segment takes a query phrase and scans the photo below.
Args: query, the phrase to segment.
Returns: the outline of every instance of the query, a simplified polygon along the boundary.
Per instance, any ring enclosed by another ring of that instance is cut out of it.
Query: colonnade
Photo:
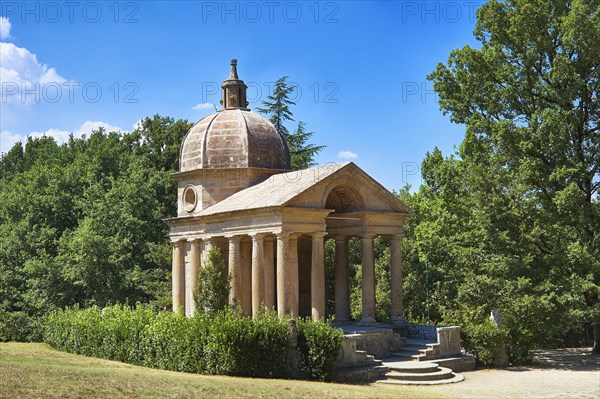
[[[231,304],[239,303],[244,314],[256,316],[261,310],[277,309],[279,316],[289,315],[294,318],[299,315],[299,284],[298,239],[300,235],[285,232],[277,234],[259,233],[248,236],[237,235],[219,238],[227,240],[228,253],[227,258],[228,272],[231,278],[229,299]],[[181,239],[174,242],[172,271],[173,287],[173,310],[185,309],[186,315],[191,316],[195,310],[194,297],[201,265],[205,262],[208,251],[217,244],[217,236],[205,239]],[[321,319],[325,317],[326,300],[325,296],[324,231],[305,234],[311,237],[312,245],[310,270],[311,314],[314,319]],[[348,262],[348,237],[335,236],[335,320],[341,322],[350,320],[350,306]],[[374,234],[362,235],[362,323],[375,322],[376,311],[373,242]],[[401,235],[392,235],[391,240],[391,308],[393,322],[403,320]],[[247,237],[251,238],[250,244]]]

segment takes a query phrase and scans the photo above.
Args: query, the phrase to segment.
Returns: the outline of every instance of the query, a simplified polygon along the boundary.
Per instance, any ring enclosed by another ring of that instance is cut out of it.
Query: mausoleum
[[[285,140],[268,120],[247,108],[246,85],[238,78],[236,60],[232,60],[230,75],[222,84],[222,109],[199,120],[185,136],[181,148],[179,172],[172,174],[178,184],[178,216],[166,220],[173,246],[172,280],[173,310],[184,309],[187,316],[194,313],[194,295],[200,270],[209,249],[219,247],[227,269],[222,272],[231,276],[230,302],[239,304],[244,314],[255,315],[262,309],[276,310],[279,315],[308,316],[318,319],[326,316],[324,240],[335,239],[335,321],[347,321],[350,317],[348,261],[348,239],[359,236],[362,242],[362,322],[375,322],[376,309],[373,240],[376,235],[391,236],[391,312],[393,321],[403,321],[402,265],[401,244],[404,221],[411,211],[389,191],[352,162],[330,164],[300,171],[290,171],[290,155]]]

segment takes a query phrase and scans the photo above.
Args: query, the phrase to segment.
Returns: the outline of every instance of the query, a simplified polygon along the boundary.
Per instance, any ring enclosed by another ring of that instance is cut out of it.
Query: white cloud
[[[19,47],[11,43],[0,42],[0,82],[1,86],[0,91],[3,103],[24,104],[29,104],[36,102],[43,101],[44,86],[50,84],[54,85],[66,82],[64,78],[57,73],[56,69],[50,68],[46,65],[39,62],[36,55],[24,48]],[[23,89],[27,90],[27,94],[21,93]]]
[[[143,127],[143,123],[144,119],[140,119],[132,125],[132,129],[135,130],[144,128]]]
[[[10,34],[11,24],[8,18],[4,17],[0,17],[0,40],[6,39],[10,37]]]
[[[107,133],[115,131],[121,132],[124,130],[119,127],[111,125],[105,122],[99,121],[90,121],[88,120],[84,122],[74,134],[75,137],[80,137],[85,134],[85,135],[89,136],[91,132],[100,128],[103,127]]]
[[[200,111],[205,110],[214,110],[215,108],[215,107],[212,103],[204,102],[205,103],[200,103],[192,107],[192,110]]]
[[[358,154],[350,151],[344,150],[345,151],[340,151],[337,156],[338,158],[347,159],[356,159],[358,156]]]
[[[124,130],[120,128],[101,121],[91,121],[87,120],[79,128],[72,132],[53,128],[47,130],[43,132],[39,132],[35,131],[25,135],[14,134],[9,131],[4,131],[0,132],[0,153],[5,153],[9,151],[15,143],[19,141],[26,142],[27,137],[38,138],[43,136],[52,137],[60,144],[68,141],[71,132],[76,139],[84,135],[89,136],[92,131],[102,127],[108,132],[118,131],[122,132]]]
[[[0,153],[5,153],[9,151],[13,146],[15,144],[23,138],[18,135],[10,133],[12,132],[6,131],[0,131]]]
[[[49,129],[44,132],[32,132],[26,136],[36,138],[45,136],[48,137],[53,137],[59,144],[63,143],[67,141],[71,132],[57,129]]]

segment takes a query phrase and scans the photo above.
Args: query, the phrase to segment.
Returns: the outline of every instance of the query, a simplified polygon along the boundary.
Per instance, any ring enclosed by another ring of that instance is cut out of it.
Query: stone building
[[[197,285],[199,270],[211,248],[219,247],[231,279],[230,302],[238,302],[245,314],[254,315],[262,309],[276,309],[279,315],[325,317],[325,303],[324,239],[335,239],[335,321],[349,321],[350,314],[347,248],[350,237],[360,237],[362,241],[362,322],[374,322],[376,313],[373,238],[377,235],[391,235],[391,305],[393,321],[403,320],[401,241],[404,221],[411,210],[392,194],[352,162],[331,164],[301,171],[290,171],[290,155],[284,139],[267,119],[249,110],[246,98],[246,85],[238,77],[236,63],[233,59],[229,78],[222,83],[222,110],[202,118],[192,127],[183,140],[180,157],[180,171],[172,175],[178,182],[178,216],[167,220],[173,245],[172,286],[174,311],[184,307],[186,316],[194,313],[193,293]]]

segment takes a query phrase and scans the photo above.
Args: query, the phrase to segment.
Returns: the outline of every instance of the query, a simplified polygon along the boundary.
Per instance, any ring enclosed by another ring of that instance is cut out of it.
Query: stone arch
[[[361,210],[365,210],[364,200],[358,191],[347,182],[337,182],[326,189],[323,199],[323,206],[327,209],[334,209],[336,213]]]

